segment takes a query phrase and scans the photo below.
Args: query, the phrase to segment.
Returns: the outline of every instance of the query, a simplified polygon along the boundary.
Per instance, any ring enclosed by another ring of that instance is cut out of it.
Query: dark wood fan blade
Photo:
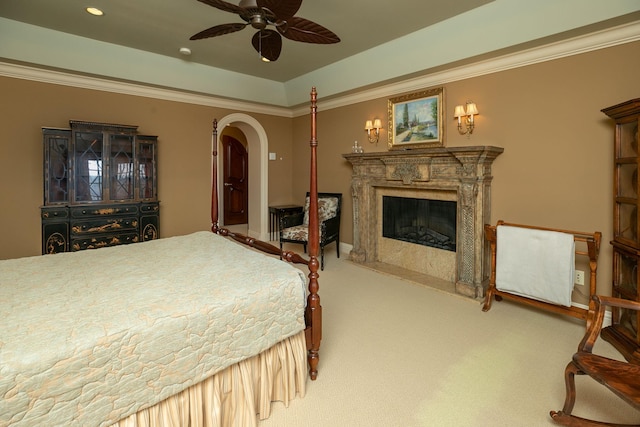
[[[197,0],[203,3],[224,11],[238,14],[244,11],[244,9],[234,4],[221,0]]]
[[[319,44],[330,44],[340,42],[340,38],[330,30],[316,23],[300,17],[293,17],[288,20],[286,25],[276,27],[281,34],[288,39],[296,41]]]
[[[266,28],[265,30],[257,31],[252,38],[252,44],[255,50],[263,57],[271,61],[276,61],[280,55],[282,47],[282,40],[278,32]]]
[[[293,17],[297,12],[301,6],[302,0],[257,0],[256,4],[260,7],[270,10],[274,14],[278,21],[285,21]]]
[[[200,32],[190,37],[190,40],[196,40],[218,36],[219,36],[239,31],[245,28],[247,24],[241,23],[231,23],[229,24],[224,24],[215,26]]]

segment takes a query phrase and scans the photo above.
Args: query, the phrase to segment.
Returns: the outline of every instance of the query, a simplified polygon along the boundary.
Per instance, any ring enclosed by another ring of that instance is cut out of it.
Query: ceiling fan
[[[281,53],[282,45],[282,37],[295,41],[318,44],[330,44],[339,42],[340,38],[330,30],[316,23],[300,17],[294,16],[301,6],[302,0],[240,0],[239,6],[222,0],[197,0],[203,3],[224,11],[238,14],[246,23],[233,23],[218,25],[200,32],[192,36],[189,40],[196,40],[228,34],[242,30],[248,25],[258,30],[252,38],[252,44],[255,50],[265,59],[269,61],[276,61]],[[267,29],[270,24],[275,30]]]

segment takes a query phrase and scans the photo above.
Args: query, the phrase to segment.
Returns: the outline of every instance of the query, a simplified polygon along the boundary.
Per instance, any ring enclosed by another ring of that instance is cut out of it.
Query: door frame
[[[268,140],[266,132],[260,123],[252,117],[243,113],[232,113],[218,120],[218,129],[223,130],[225,126],[230,125],[240,129],[247,138],[247,150],[253,173],[249,173],[248,190],[249,194],[248,207],[249,214],[248,219],[248,236],[267,241],[269,238],[268,223]],[[223,203],[221,188],[222,184],[222,143],[220,130],[217,141],[212,141],[212,150],[220,153],[217,157],[218,185],[218,207]],[[224,225],[224,212],[219,212],[219,224]],[[253,171],[253,167],[257,167],[257,173]]]

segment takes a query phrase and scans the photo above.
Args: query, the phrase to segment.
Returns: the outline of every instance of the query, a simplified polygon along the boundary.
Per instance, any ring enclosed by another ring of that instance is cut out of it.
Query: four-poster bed
[[[316,161],[316,88],[311,92],[311,167],[310,188],[312,208],[309,261],[296,254],[219,227],[216,173],[214,169],[212,195],[212,230],[134,244],[92,250],[0,261],[0,407],[0,425],[97,425],[101,426],[232,425],[252,426],[269,415],[272,400],[287,403],[297,396],[304,396],[307,375],[316,379],[322,330],[318,278],[318,235]],[[300,263],[309,266],[308,287],[303,272],[289,263]],[[108,274],[95,274],[96,257],[102,265],[109,265]]]
[[[311,125],[310,152],[309,229],[309,261],[292,251],[282,251],[274,245],[230,231],[224,228],[220,228],[218,223],[219,215],[217,172],[217,119],[213,123],[213,134],[214,148],[213,152],[212,195],[212,231],[217,234],[230,237],[239,242],[273,255],[279,255],[283,259],[292,263],[308,265],[309,277],[307,304],[305,311],[305,320],[306,324],[305,333],[308,349],[309,375],[313,381],[317,376],[318,353],[322,334],[322,321],[320,299],[318,293],[319,288],[318,279],[319,228],[318,207],[317,172],[317,92],[314,86],[311,92]]]

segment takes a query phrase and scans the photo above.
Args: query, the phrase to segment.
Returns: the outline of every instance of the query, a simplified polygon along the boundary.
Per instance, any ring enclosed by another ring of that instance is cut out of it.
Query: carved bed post
[[[315,380],[317,376],[317,367],[319,360],[319,348],[322,335],[322,308],[320,304],[318,277],[318,269],[319,263],[317,258],[319,247],[318,193],[317,186],[317,126],[316,122],[317,108],[317,95],[316,88],[312,86],[311,97],[311,133],[310,146],[311,150],[310,185],[309,226],[308,230],[309,236],[309,293],[305,315],[307,327],[307,341],[310,379]]]
[[[211,214],[211,220],[212,224],[211,229],[213,233],[218,233],[218,221],[219,217],[218,206],[218,198],[217,175],[217,119],[213,119],[212,144],[212,181]]]
[[[319,360],[319,351],[322,334],[322,308],[320,304],[318,277],[318,269],[320,264],[318,260],[320,233],[318,213],[317,164],[316,116],[317,112],[317,90],[313,86],[311,94],[311,138],[310,142],[311,152],[310,186],[309,193],[310,204],[309,211],[309,237],[308,241],[309,255],[309,261],[293,251],[282,251],[278,248],[268,243],[233,232],[218,225],[219,215],[217,157],[218,153],[217,144],[217,119],[213,119],[212,150],[211,229],[213,233],[229,237],[239,242],[269,254],[276,255],[288,262],[307,265],[309,269],[308,295],[305,310],[305,334],[310,378],[314,381],[317,377],[317,367]]]

